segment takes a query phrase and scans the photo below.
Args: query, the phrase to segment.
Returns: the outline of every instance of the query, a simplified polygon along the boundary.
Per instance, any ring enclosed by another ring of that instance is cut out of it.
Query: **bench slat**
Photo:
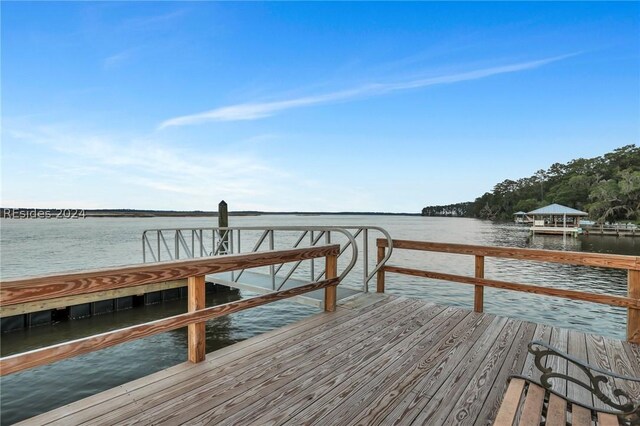
[[[591,411],[583,407],[573,404],[572,405],[572,423],[571,421],[572,426],[591,426]]]
[[[554,394],[550,394],[549,401],[547,412],[546,423],[547,426],[566,426],[566,416],[567,404],[565,400]]]
[[[536,384],[530,383],[529,386],[522,414],[519,425],[524,426],[539,426],[541,417],[544,400],[545,390]]]
[[[520,403],[521,396],[525,383],[523,379],[514,378],[510,382],[495,420],[494,425],[501,426],[512,426],[516,413]]]
[[[606,413],[598,412],[597,415],[598,420],[598,424],[601,426],[618,426],[619,424],[618,419],[616,415]]]

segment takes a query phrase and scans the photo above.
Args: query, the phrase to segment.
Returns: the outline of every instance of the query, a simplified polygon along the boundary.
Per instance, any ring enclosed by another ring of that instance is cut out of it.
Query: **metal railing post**
[[[175,258],[176,260],[179,259],[179,235],[180,231],[178,230],[176,230],[175,237]]]
[[[274,265],[270,265],[270,274],[271,278],[272,288],[274,290],[276,289],[275,276],[275,269]],[[274,250],[274,231],[275,230],[271,229],[269,235],[269,248],[270,250]]]
[[[363,292],[367,293],[368,291],[368,234],[368,229],[364,228],[363,231]]]
[[[228,238],[229,244],[228,252],[225,254],[234,254],[234,243],[233,230],[227,230],[228,234]],[[232,271],[231,272],[231,281],[235,281],[236,270]]]
[[[315,273],[315,259],[312,258],[311,260],[310,271],[311,281],[315,280],[314,279]],[[310,233],[310,247],[314,246],[314,232],[313,229]]]

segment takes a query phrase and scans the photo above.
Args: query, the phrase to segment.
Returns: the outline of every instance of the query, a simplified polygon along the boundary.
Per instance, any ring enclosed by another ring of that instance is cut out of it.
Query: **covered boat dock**
[[[588,213],[582,211],[558,204],[553,204],[528,212],[529,216],[533,217],[533,224],[530,229],[532,234],[570,235],[575,237],[581,233],[580,222],[581,217],[588,216]]]

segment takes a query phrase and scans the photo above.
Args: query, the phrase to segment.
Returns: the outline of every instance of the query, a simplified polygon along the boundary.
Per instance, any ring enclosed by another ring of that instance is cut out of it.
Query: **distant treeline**
[[[58,215],[65,219],[67,216],[75,218],[94,217],[217,217],[219,212],[213,211],[202,211],[198,210],[188,211],[158,210],[114,209],[70,209],[48,208],[0,207],[0,217],[5,218],[18,218],[22,217],[27,218],[56,218]],[[240,211],[229,211],[229,216],[287,215],[311,216],[330,215],[335,215],[342,216],[346,215],[399,216],[418,216],[418,213],[365,212],[298,212],[294,211],[286,212]]]
[[[422,216],[451,216],[470,217],[474,203],[472,202],[463,202],[454,204],[434,206],[429,206],[422,209]]]
[[[492,191],[486,193],[474,201],[442,206],[425,207],[421,213],[426,216],[461,216],[488,219],[509,220],[517,210],[527,212],[553,203],[557,203],[588,212],[591,219],[601,222],[625,220],[640,221],[640,149],[634,145],[626,145],[602,156],[589,159],[576,159],[565,164],[555,163],[546,170],[539,170],[532,176],[515,181],[507,179],[497,184]]]

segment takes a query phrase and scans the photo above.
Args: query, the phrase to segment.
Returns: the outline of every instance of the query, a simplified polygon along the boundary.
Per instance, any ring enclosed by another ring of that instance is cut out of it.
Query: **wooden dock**
[[[0,285],[0,308],[184,279],[188,287],[187,312],[0,358],[0,376],[12,374],[130,341],[187,327],[187,362],[26,420],[24,424],[322,424],[326,425],[425,424],[492,424],[512,373],[536,379],[539,374],[526,345],[535,339],[602,369],[626,376],[640,376],[640,257],[398,240],[392,240],[394,250],[432,251],[472,257],[476,274],[468,276],[384,264],[391,242],[381,238],[377,242],[379,268],[375,269],[377,294],[363,294],[338,301],[338,288],[348,269],[338,272],[339,244],[135,265],[2,281]],[[484,313],[484,287],[489,287],[621,307],[627,309],[626,342]],[[570,290],[484,278],[484,257],[493,257],[627,270],[627,296]],[[322,290],[324,313],[206,355],[206,320]],[[217,306],[205,307],[205,276],[309,260],[322,259],[324,279]],[[386,279],[401,274],[474,286],[474,312],[384,294]],[[567,379],[555,377],[553,390],[575,401],[597,407],[599,403],[588,390]],[[585,372],[563,357],[545,358],[546,366],[558,373],[585,382]],[[621,389],[634,400],[640,400],[640,385],[614,379],[607,383],[602,392],[612,397],[614,389]]]
[[[626,375],[640,376],[640,346],[595,335],[450,307],[440,306],[423,301],[380,294],[367,294],[338,305],[336,312],[325,312],[290,325],[208,354],[205,361],[196,364],[184,363],[27,420],[22,424],[211,424],[222,425],[255,424],[323,424],[327,425],[426,424],[492,424],[507,385],[507,378],[514,373],[534,377],[537,373],[526,347],[531,340],[542,340],[592,364]],[[592,404],[591,395],[575,385],[558,382],[558,389],[572,398]],[[640,386],[625,389],[636,398],[640,398]],[[559,365],[558,369],[569,374],[578,374],[565,366]]]

